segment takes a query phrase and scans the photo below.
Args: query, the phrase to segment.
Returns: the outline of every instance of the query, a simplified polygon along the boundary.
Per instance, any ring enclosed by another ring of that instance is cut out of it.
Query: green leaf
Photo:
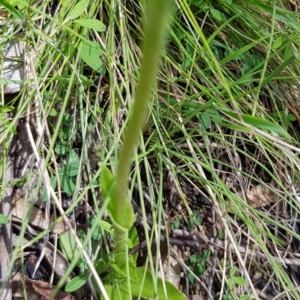
[[[72,149],[70,149],[67,160],[67,165],[73,163],[74,163],[78,164],[79,167],[79,163],[80,160],[78,155],[76,151]]]
[[[188,273],[187,277],[189,281],[189,282],[194,283],[195,281],[195,277],[192,273]]]
[[[204,113],[201,115],[201,118],[204,128],[207,129],[211,126],[211,118],[208,114]]]
[[[239,300],[250,300],[254,298],[250,296],[252,295],[244,295],[240,297]]]
[[[232,277],[233,282],[238,285],[241,286],[245,285],[247,281],[245,281],[247,280],[243,278],[238,276],[233,276],[235,277]]]
[[[74,19],[80,16],[88,6],[89,5],[89,1],[87,0],[83,0],[79,1],[71,11],[69,14],[69,18],[72,19]]]
[[[68,232],[67,232],[60,234],[60,238],[59,240],[61,249],[65,257],[70,261],[71,261],[74,259],[76,259],[81,256],[81,254],[78,249],[78,247],[75,241],[75,239],[72,233]]]
[[[117,224],[123,228],[127,229],[129,230],[132,226],[135,220],[135,217],[131,203],[128,197],[125,200],[124,198],[125,205],[124,214],[121,215],[123,216],[117,216],[115,213],[115,207],[112,207],[113,201],[112,202],[111,201],[109,205],[111,209],[111,214],[114,218],[115,215],[114,221],[115,220]],[[123,217],[126,216],[125,218]]]
[[[79,162],[76,162],[74,161],[63,167],[59,170],[59,174],[60,176],[64,176],[73,177],[77,175],[79,170]]]
[[[284,35],[280,35],[275,41],[274,39],[273,45],[273,49],[277,49],[279,48],[287,42],[285,41],[287,41],[285,36]]]
[[[0,212],[0,224],[8,224],[10,222],[9,218],[8,218],[2,214]]]
[[[73,292],[77,290],[81,287],[86,283],[88,278],[89,278],[90,272],[86,272],[88,273],[80,274],[80,275],[75,277],[69,282],[65,288],[65,291],[69,293]]]
[[[53,117],[57,115],[57,111],[53,108],[52,107],[49,113],[50,114],[48,115]]]
[[[151,272],[147,268],[143,267],[137,267],[136,270],[137,277],[141,280],[144,278],[144,274],[146,271],[145,279],[142,286],[138,285],[131,281],[131,287],[133,295],[139,295],[140,291],[142,297],[147,298],[165,299],[172,300],[186,300],[186,296],[181,292],[173,285],[169,282],[165,280],[164,282],[165,284],[167,295],[165,295],[163,282],[161,278],[156,278],[157,284],[157,293],[156,295],[153,286],[153,281]]]
[[[129,298],[128,291],[124,292],[114,286],[109,284],[105,284],[104,286],[107,293],[109,299],[114,300],[132,300]]]
[[[65,141],[61,141],[56,144],[54,149],[56,153],[60,155],[64,155],[68,152],[70,148],[69,143]]]
[[[5,113],[10,112],[14,110],[14,107],[13,106],[3,105],[5,106],[1,106],[0,109],[0,113]]]
[[[96,19],[90,19],[86,18],[88,19],[82,19],[74,21],[76,23],[82,26],[83,27],[96,30],[97,31],[102,32],[106,30],[106,26],[100,21]]]
[[[101,232],[100,228],[101,227],[98,226],[94,227],[92,234],[92,238],[97,241],[101,240],[102,235]],[[89,226],[91,229],[96,222],[98,225],[98,221],[97,217],[93,215],[89,219]]]
[[[100,74],[104,74],[105,72],[105,68],[101,59],[100,60],[100,56],[103,52],[100,47],[100,45],[94,42],[82,42],[81,44],[80,53],[79,53],[82,60],[94,70],[100,73]]]
[[[210,257],[211,253],[211,251],[209,250],[205,250],[202,257],[203,257],[204,260],[208,259]]]
[[[114,222],[122,228],[125,229],[130,229],[135,220],[135,216],[133,210],[130,200],[127,197],[124,201],[124,210],[121,215],[117,215],[118,211],[116,208],[116,205],[119,205],[116,197],[115,182],[115,178],[113,174],[105,167],[102,170],[101,183],[101,187],[104,199],[110,198],[111,199],[107,207]]]
[[[291,121],[296,121],[296,119],[295,115],[291,114],[288,114],[287,116],[290,122]]]
[[[73,194],[75,190],[75,186],[72,179],[70,177],[61,175],[59,178],[60,178],[60,183],[63,190],[66,194],[71,195]]]
[[[229,278],[227,282],[228,288],[230,290],[234,289],[233,288],[233,282],[232,278]]]
[[[223,22],[221,21],[226,21],[227,19],[225,15],[223,13],[216,9],[212,8],[211,10],[210,8],[210,12],[214,18],[218,21]]]
[[[101,184],[101,188],[104,200],[108,198],[111,198],[115,188],[115,176],[105,167],[102,168]]]
[[[233,277],[237,270],[237,267],[235,266],[231,268],[229,275],[231,277]]]
[[[201,260],[199,256],[196,254],[192,254],[194,255],[191,255],[189,259],[191,263],[196,263],[200,261]]]

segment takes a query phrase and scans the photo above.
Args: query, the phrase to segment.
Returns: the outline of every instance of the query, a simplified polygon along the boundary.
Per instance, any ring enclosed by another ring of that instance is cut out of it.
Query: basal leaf
[[[232,277],[233,282],[238,285],[241,286],[245,285],[247,281],[245,281],[247,280],[243,278],[238,276],[233,276],[235,277]]]
[[[102,32],[106,30],[106,26],[100,21],[96,19],[81,19],[73,21],[83,27],[96,30],[97,31]]]
[[[81,47],[80,56],[82,60],[94,70],[102,74],[106,73],[105,72],[105,68],[101,59],[100,60],[100,56],[103,52],[100,47],[100,45],[94,42],[86,43],[88,42],[82,42]]]
[[[207,129],[210,127],[211,123],[211,118],[208,114],[204,113],[201,115],[201,118],[204,128]]]
[[[71,195],[73,194],[75,190],[75,186],[73,182],[72,178],[71,178],[67,176],[61,175],[59,176],[60,180],[60,183],[63,190],[66,194]]]
[[[109,197],[111,197],[113,190],[115,186],[115,176],[105,167],[102,168],[101,181],[101,186],[102,194],[104,198],[105,199]]]
[[[67,141],[62,141],[57,143],[54,149],[57,154],[62,155],[66,154],[70,148],[70,147]]]
[[[81,287],[86,283],[88,278],[89,278],[90,272],[86,272],[88,273],[81,274],[73,278],[67,285],[65,289],[66,292],[70,293],[77,290]]]
[[[80,160],[78,155],[76,151],[72,149],[70,149],[67,160],[67,165],[73,163],[74,163],[78,164],[79,167],[79,163]]]
[[[88,7],[89,3],[89,1],[87,0],[83,0],[79,1],[71,11],[69,14],[69,17],[72,19],[74,19],[78,17],[83,14],[84,10]]]
[[[221,22],[224,21],[226,21],[227,18],[226,17],[223,13],[216,9],[210,9],[210,12],[215,19]]]
[[[68,164],[60,169],[59,171],[59,175],[64,176],[73,177],[77,175],[79,170],[79,162],[73,161],[73,162]]]
[[[143,286],[136,285],[133,281],[131,284],[132,292],[135,292],[134,296],[135,295],[139,295],[140,290],[141,292],[142,297],[147,298],[165,299],[172,300],[185,300],[187,299],[185,295],[181,292],[173,285],[169,282],[165,280],[164,282],[166,287],[167,295],[166,294],[165,296],[163,283],[161,278],[157,278],[157,290],[158,294],[156,296],[154,291],[153,284],[152,275],[148,269],[146,269],[146,273],[145,280],[143,283]],[[145,271],[145,267],[140,267],[136,268],[136,273],[138,277],[141,281],[144,276]],[[138,292],[137,294],[135,293]]]
[[[59,243],[60,241],[60,246],[65,257],[70,261],[71,261],[75,258],[79,257],[80,256],[80,252],[79,251],[73,235],[71,232],[66,232],[61,234],[60,233]]]

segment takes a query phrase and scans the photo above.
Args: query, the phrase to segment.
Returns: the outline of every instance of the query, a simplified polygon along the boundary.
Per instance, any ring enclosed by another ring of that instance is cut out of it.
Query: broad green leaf
[[[104,286],[107,293],[109,299],[114,300],[132,300],[129,297],[128,293],[125,293],[118,288],[112,285],[106,284]]]
[[[110,213],[111,217],[116,224],[124,230],[129,230],[132,226],[135,220],[135,215],[130,201],[127,197],[124,201],[124,210],[123,210],[121,215],[118,215],[118,210],[116,209],[116,205],[120,205],[118,203],[115,194],[116,194],[114,191],[114,196],[111,197],[111,201],[109,202],[108,207],[107,207]]]
[[[100,45],[94,42],[86,43],[88,42],[82,42],[81,47],[80,53],[79,53],[82,60],[94,70],[100,73],[100,74],[104,74],[105,72],[105,68],[101,59],[100,60],[100,56],[103,52],[100,47]]]
[[[75,161],[63,167],[59,170],[59,175],[64,176],[73,177],[77,175],[79,170],[79,162],[75,162]]]
[[[0,212],[0,224],[8,224],[10,222],[9,218],[8,218],[2,214]]]
[[[209,250],[205,250],[203,254],[203,259],[205,260],[209,258],[211,254],[211,251]]]
[[[65,141],[61,141],[56,144],[54,149],[56,153],[60,155],[64,155],[68,152],[70,148],[69,143]]]
[[[272,47],[273,49],[277,49],[279,48],[286,43],[286,37],[284,35],[280,35],[273,43]]]
[[[88,273],[81,274],[75,277],[69,282],[65,288],[65,291],[69,293],[73,292],[77,290],[81,287],[86,283],[88,278],[89,278],[90,272],[86,272]]]
[[[3,105],[5,106],[1,106],[0,109],[0,113],[4,113],[9,112],[14,110],[14,107],[13,106]]]
[[[118,215],[118,211],[116,208],[119,204],[116,198],[115,181],[115,177],[105,166],[102,170],[101,183],[101,187],[104,199],[109,198],[111,199],[108,205],[108,209],[113,220],[119,226],[124,229],[130,229],[134,221],[135,217],[131,203],[128,198],[124,199],[124,210],[122,211],[122,215]]]
[[[229,273],[229,276],[232,277],[233,277],[237,270],[237,267],[235,266],[233,267],[232,267]]]
[[[187,277],[189,281],[189,282],[194,283],[195,281],[195,277],[192,273],[188,273]]]
[[[210,12],[215,19],[221,22],[224,21],[228,20],[227,19],[225,15],[221,12],[219,10],[215,9],[211,8],[213,9],[210,9]]]
[[[232,278],[229,278],[227,281],[227,283],[229,290],[232,290],[233,288],[233,282]]]
[[[288,114],[287,116],[289,121],[296,121],[296,119],[295,115],[291,114]]]
[[[192,254],[194,255],[191,255],[189,259],[191,263],[196,263],[200,261],[200,257],[196,254]]]
[[[208,114],[204,113],[201,115],[201,118],[204,128],[207,129],[211,126],[211,118]]]
[[[96,19],[82,19],[78,20],[73,21],[83,27],[96,30],[97,31],[102,32],[106,30],[106,26],[100,21]]]
[[[139,295],[141,291],[141,296],[145,298],[167,299],[170,300],[186,300],[186,296],[181,292],[173,285],[169,282],[165,280],[164,282],[166,287],[167,295],[166,294],[165,296],[163,283],[161,278],[157,278],[157,290],[158,294],[154,294],[155,292],[153,286],[153,282],[152,275],[150,271],[144,267],[140,267],[136,268],[136,272],[137,276],[141,281],[144,276],[146,270],[145,281],[143,282],[143,286],[137,285],[137,284],[133,282],[131,283],[131,287],[133,295]]]
[[[243,278],[238,276],[233,276],[235,277],[232,277],[233,282],[238,285],[241,286],[245,285],[247,281],[245,281],[247,280]]]
[[[73,235],[71,232],[67,232],[60,234],[59,240],[61,249],[65,257],[70,261],[71,261],[75,258],[77,258],[81,255],[79,251]]]
[[[75,190],[75,186],[72,179],[73,178],[69,178],[71,177],[61,175],[60,177],[59,175],[60,181],[60,183],[63,190],[66,194],[71,195],[73,194]]]
[[[71,11],[69,14],[70,19],[74,19],[78,17],[83,14],[84,10],[88,7],[89,3],[89,0],[83,0],[79,1]]]
[[[201,261],[198,266],[197,270],[199,275],[203,275],[205,271],[205,262],[203,261]]]
[[[78,155],[76,151],[72,149],[71,148],[68,154],[67,163],[67,164],[74,163],[78,164],[79,167],[79,162],[80,160]]]
[[[56,109],[52,108],[51,109],[49,113],[50,114],[48,115],[53,117],[57,115],[57,113]]]
[[[115,187],[115,176],[105,167],[103,167],[102,170],[101,180],[100,185],[101,183],[101,188],[104,200],[105,199],[111,197]]]

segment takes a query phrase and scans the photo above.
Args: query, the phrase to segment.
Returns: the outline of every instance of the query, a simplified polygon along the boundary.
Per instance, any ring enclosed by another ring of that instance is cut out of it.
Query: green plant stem
[[[123,214],[126,210],[126,199],[128,188],[128,180],[132,159],[138,140],[140,134],[143,128],[148,112],[148,107],[150,103],[151,96],[151,92],[156,76],[161,47],[165,34],[165,30],[168,18],[168,14],[169,0],[153,0],[148,2],[146,17],[144,36],[145,38],[142,47],[143,56],[141,62],[140,79],[137,88],[131,116],[128,125],[120,155],[117,168],[116,183],[116,191],[117,211],[115,220],[117,224],[122,224],[122,219],[129,217]],[[125,240],[120,236],[116,238],[116,250],[120,251],[124,250],[125,245],[118,245],[117,242]],[[117,230],[116,234],[126,234],[124,230]]]

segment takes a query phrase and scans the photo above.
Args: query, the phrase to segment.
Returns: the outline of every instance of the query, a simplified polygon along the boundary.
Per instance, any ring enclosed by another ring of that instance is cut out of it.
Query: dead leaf
[[[48,283],[42,281],[32,280],[24,276],[20,273],[15,273],[12,277],[12,290],[13,294],[20,294],[23,298],[24,294],[23,283],[25,283],[26,292],[28,299],[33,300],[37,300],[48,299],[57,300],[78,300],[74,296],[62,291],[55,292],[56,288]]]
[[[268,188],[264,186],[260,185],[257,185],[252,188],[251,189],[246,191],[246,196],[250,206],[254,208],[260,208],[275,202],[276,201],[275,194]],[[242,197],[242,193],[240,192],[237,194],[241,197]]]
[[[18,218],[19,220],[23,220],[27,216],[28,212],[30,212],[29,219],[29,224],[40,229],[40,230],[44,230],[49,228],[49,224],[47,224],[46,219],[45,212],[42,210],[34,206],[30,203],[26,201],[21,197],[17,195],[15,195],[12,202],[12,216]],[[63,220],[62,221],[55,225],[55,227],[50,231],[57,234],[59,234],[70,230]],[[52,219],[50,215],[50,220]]]
[[[44,282],[40,281],[33,281],[29,279],[26,280],[30,280],[35,291],[41,295],[46,297],[49,298],[53,295],[55,294],[55,298],[54,296],[53,300],[75,300],[75,297],[71,295],[61,291],[58,291],[56,294],[55,291],[55,287]]]

